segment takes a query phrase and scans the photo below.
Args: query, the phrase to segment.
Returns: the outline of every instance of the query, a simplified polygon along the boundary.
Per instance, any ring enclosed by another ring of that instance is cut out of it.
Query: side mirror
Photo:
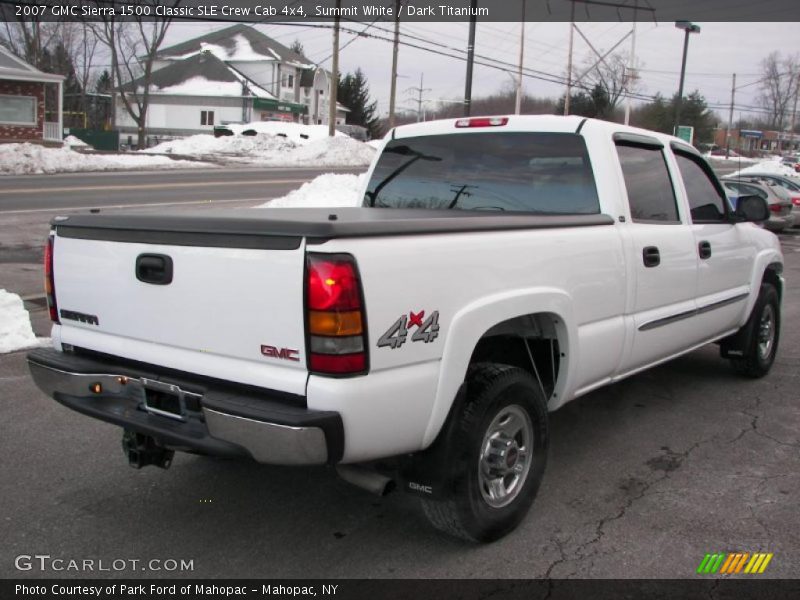
[[[766,200],[756,195],[747,195],[745,196],[740,196],[736,204],[736,209],[734,214],[739,222],[747,222],[762,223],[768,220],[770,215],[768,204]]]

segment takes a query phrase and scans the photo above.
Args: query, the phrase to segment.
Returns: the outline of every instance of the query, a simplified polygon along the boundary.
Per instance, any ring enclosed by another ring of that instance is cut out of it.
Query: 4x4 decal
[[[425,311],[423,310],[417,313],[410,311],[408,315],[403,315],[395,321],[392,325],[380,338],[377,343],[377,347],[389,347],[392,349],[400,348],[406,341],[411,328],[418,327],[411,337],[412,342],[422,341],[426,343],[432,342],[438,337],[439,327],[438,321],[439,311],[433,311],[427,319],[425,319]]]

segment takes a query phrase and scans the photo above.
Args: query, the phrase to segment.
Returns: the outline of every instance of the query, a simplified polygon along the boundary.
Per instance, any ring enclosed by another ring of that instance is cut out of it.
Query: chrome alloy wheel
[[[761,316],[757,333],[757,345],[759,358],[764,361],[770,356],[774,343],[776,331],[775,314],[772,304],[765,304]]]
[[[485,503],[494,508],[501,508],[511,503],[523,488],[533,459],[532,452],[534,437],[532,424],[528,413],[517,405],[510,405],[502,408],[490,423],[482,442],[478,468],[480,491]]]

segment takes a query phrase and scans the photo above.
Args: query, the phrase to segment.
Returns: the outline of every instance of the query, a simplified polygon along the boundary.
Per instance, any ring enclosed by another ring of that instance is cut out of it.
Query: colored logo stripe
[[[773,553],[744,553],[710,553],[706,554],[697,569],[697,574],[735,574],[743,571],[746,574],[759,574],[764,572],[767,566],[773,557]]]

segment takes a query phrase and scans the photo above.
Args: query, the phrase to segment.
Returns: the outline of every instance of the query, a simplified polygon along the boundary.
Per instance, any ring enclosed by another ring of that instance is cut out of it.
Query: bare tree
[[[633,72],[628,68],[629,59],[627,53],[619,52],[598,60],[588,56],[584,63],[583,70],[579,69],[577,85],[589,92],[598,86],[607,94],[609,112],[613,113],[625,93],[631,93],[638,89],[638,79],[636,73],[640,67],[639,60]]]
[[[4,21],[0,34],[0,44],[36,68],[42,68],[44,51],[58,34],[59,23],[28,21],[18,20],[20,21]]]
[[[794,55],[782,57],[776,50],[761,61],[762,75],[762,91],[759,97],[759,102],[767,111],[769,128],[777,130],[783,130],[787,117],[790,112],[797,89],[797,83],[800,76],[800,56]]]
[[[96,36],[109,48],[111,56],[112,75],[114,79],[112,87],[116,86],[116,93],[125,109],[137,126],[137,149],[146,148],[146,130],[154,61],[172,20],[167,18],[149,22],[140,17],[130,22],[118,22],[112,17],[108,17],[95,25]],[[155,9],[157,0],[146,0]],[[178,0],[171,5],[178,6]]]
[[[60,42],[68,56],[74,71],[75,78],[79,88],[80,95],[75,104],[84,115],[88,116],[89,108],[89,102],[87,96],[89,90],[93,88],[97,78],[97,67],[96,63],[98,46],[100,42],[94,31],[92,24],[85,21],[59,23],[60,27],[58,35]]]

